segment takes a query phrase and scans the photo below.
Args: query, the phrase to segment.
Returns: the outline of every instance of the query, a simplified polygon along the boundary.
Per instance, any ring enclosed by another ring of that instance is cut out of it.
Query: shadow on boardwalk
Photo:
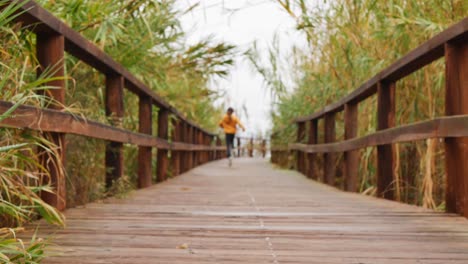
[[[110,199],[102,203],[93,203],[79,209],[71,209],[66,212],[67,228],[59,231],[42,225],[41,232],[56,233],[54,242],[59,246],[57,256],[49,258],[46,263],[275,263],[468,263],[468,221],[461,217],[439,213],[412,206],[350,193],[345,193],[307,179],[295,172],[275,169],[263,159],[235,159],[234,168],[228,168],[226,160],[211,163],[197,168],[174,179],[133,193],[125,200]]]

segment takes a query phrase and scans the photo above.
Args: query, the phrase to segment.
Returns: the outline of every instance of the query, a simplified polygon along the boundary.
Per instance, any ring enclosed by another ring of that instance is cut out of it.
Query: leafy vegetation
[[[381,1],[369,0],[337,0],[333,1],[277,0],[279,5],[296,20],[297,29],[307,38],[308,47],[304,49],[297,47],[291,52],[295,55],[290,62],[294,70],[295,87],[292,93],[283,80],[285,78],[279,70],[283,55],[276,50],[271,51],[268,63],[260,64],[254,49],[249,55],[254,65],[263,76],[275,100],[272,115],[274,130],[278,132],[275,144],[282,145],[295,139],[295,128],[288,125],[294,117],[310,114],[341,98],[392,63],[433,36],[464,18],[468,10],[467,2],[442,0],[427,1],[421,0],[410,1],[398,0]],[[397,172],[394,185],[398,200],[434,208],[439,206],[443,207],[444,189],[444,178],[443,161],[443,153],[437,139],[409,144],[397,144]],[[444,62],[440,59],[397,83],[397,125],[428,119],[442,115],[444,110]],[[370,148],[361,151],[360,190],[371,194],[375,192],[375,150]],[[374,97],[359,106],[359,135],[369,134],[376,130],[376,102]],[[343,117],[340,113],[337,124],[337,138],[343,139]],[[323,131],[323,120],[319,125],[319,132]],[[323,134],[319,133],[319,140],[323,141]]]

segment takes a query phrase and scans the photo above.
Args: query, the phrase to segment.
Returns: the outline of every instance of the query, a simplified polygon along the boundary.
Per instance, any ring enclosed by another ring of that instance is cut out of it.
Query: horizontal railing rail
[[[109,187],[123,175],[123,143],[138,145],[138,187],[143,188],[152,185],[152,148],[157,148],[156,166],[156,181],[164,181],[168,176],[168,170],[174,176],[207,162],[225,157],[226,151],[217,135],[206,130],[189,120],[176,109],[139,80],[102,50],[33,1],[11,0],[9,5],[17,5],[21,7],[14,22],[22,24],[23,29],[36,33],[36,55],[40,66],[38,75],[48,69],[53,69],[51,77],[58,77],[44,85],[55,87],[46,93],[54,102],[46,109],[23,105],[15,105],[10,102],[0,101],[0,114],[10,112],[9,117],[0,121],[0,126],[19,129],[30,129],[44,132],[43,135],[58,146],[56,153],[52,154],[45,152],[40,154],[41,162],[50,173],[50,177],[44,180],[55,188],[55,193],[43,193],[42,196],[45,201],[61,210],[66,208],[66,191],[64,170],[59,166],[65,162],[65,134],[73,134],[107,141],[105,158],[106,174],[106,186]],[[109,119],[110,125],[90,120],[64,111],[65,100],[64,59],[65,51],[89,65],[105,76],[106,93],[105,98],[106,115]],[[124,88],[135,94],[139,97],[139,109],[138,116],[139,124],[138,133],[121,128],[121,121],[124,116]],[[152,127],[153,121],[153,106],[158,107],[157,136],[153,135]],[[169,125],[173,127],[171,136],[169,132]]]
[[[395,152],[393,144],[397,143],[435,138],[444,138],[446,182],[446,211],[468,215],[468,46],[468,18],[466,18],[421,45],[373,77],[351,93],[335,103],[325,106],[322,110],[307,116],[298,117],[293,121],[297,126],[297,143],[291,143],[287,146],[271,146],[272,162],[279,163],[290,157],[291,149],[296,155],[296,169],[312,179],[319,179],[318,170],[314,164],[318,154],[323,154],[323,181],[331,185],[335,185],[336,167],[336,153],[344,152],[344,189],[348,191],[357,191],[357,185],[359,165],[359,149],[377,146],[377,195],[387,199],[394,199]],[[445,117],[395,127],[395,98],[396,82],[440,58],[445,58]],[[377,95],[377,132],[358,138],[358,104],[374,95]],[[344,140],[336,142],[336,115],[340,112],[344,112]],[[318,143],[318,120],[324,118],[324,143]]]

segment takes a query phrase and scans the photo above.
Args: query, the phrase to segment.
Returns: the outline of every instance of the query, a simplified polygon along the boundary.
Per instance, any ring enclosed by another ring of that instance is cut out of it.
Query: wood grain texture
[[[346,151],[344,154],[344,159],[345,163],[344,170],[344,190],[353,192],[357,192],[358,183],[359,161],[359,151],[355,150],[350,151]],[[344,117],[345,121],[345,140],[348,140],[357,137],[358,133],[358,104],[346,104]]]
[[[380,196],[390,200],[394,199],[394,186],[393,186],[395,170],[395,150],[392,144],[377,145],[377,194]],[[395,82],[379,82],[378,85],[377,112],[377,130],[382,130],[394,127],[395,125],[395,107],[396,103],[395,98],[396,86]]]
[[[53,87],[53,89],[45,89],[38,91],[52,100],[46,107],[53,109],[62,109],[65,102],[64,59],[64,37],[60,34],[40,32],[37,36],[36,54],[39,65],[37,75],[40,76],[45,73],[50,78],[57,78],[44,84],[44,86]],[[41,192],[41,196],[43,200],[57,209],[62,210],[66,209],[66,180],[65,171],[63,167],[66,162],[66,154],[65,134],[53,132],[55,133],[44,133],[44,138],[52,143],[57,147],[53,153],[40,147],[38,148],[39,160],[40,164],[49,172],[49,177],[45,176],[40,180],[45,184],[50,184],[55,192]]]
[[[138,175],[138,188],[144,188],[148,187],[152,185],[152,148],[145,146],[138,146],[138,167],[137,171]],[[151,99],[143,96],[139,98],[139,133],[146,134],[152,136],[152,108]]]
[[[234,159],[233,168],[229,168],[226,160],[209,163],[180,176],[148,188],[133,192],[125,199],[110,199],[66,211],[67,227],[61,231],[40,221],[39,238],[52,233],[55,254],[42,263],[169,263],[173,264],[192,263],[298,263],[337,264],[342,263],[385,264],[428,264],[443,263],[460,264],[468,263],[468,222],[464,218],[391,201],[341,191],[311,180],[294,171],[273,169],[265,160],[246,158]],[[34,232],[35,224],[29,229]]]
[[[468,218],[468,134],[466,137],[452,138],[446,138],[445,142],[447,186],[446,197],[447,211],[460,213]],[[447,116],[458,115],[468,115],[468,46],[466,42],[459,45],[455,43],[446,44],[445,50],[446,68],[446,80],[445,111]]]

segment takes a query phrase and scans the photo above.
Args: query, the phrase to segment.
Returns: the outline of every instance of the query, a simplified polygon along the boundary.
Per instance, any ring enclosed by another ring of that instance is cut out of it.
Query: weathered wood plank
[[[63,230],[41,223],[39,236],[43,238],[46,233],[53,234],[57,253],[43,263],[105,263],[299,263],[386,263],[390,264],[425,263],[468,263],[468,223],[464,218],[382,199],[346,192],[312,181],[293,171],[277,170],[262,160],[245,158],[236,160],[233,170],[223,161],[209,163],[171,180],[132,193],[125,199],[111,199],[66,211],[67,227]]]

